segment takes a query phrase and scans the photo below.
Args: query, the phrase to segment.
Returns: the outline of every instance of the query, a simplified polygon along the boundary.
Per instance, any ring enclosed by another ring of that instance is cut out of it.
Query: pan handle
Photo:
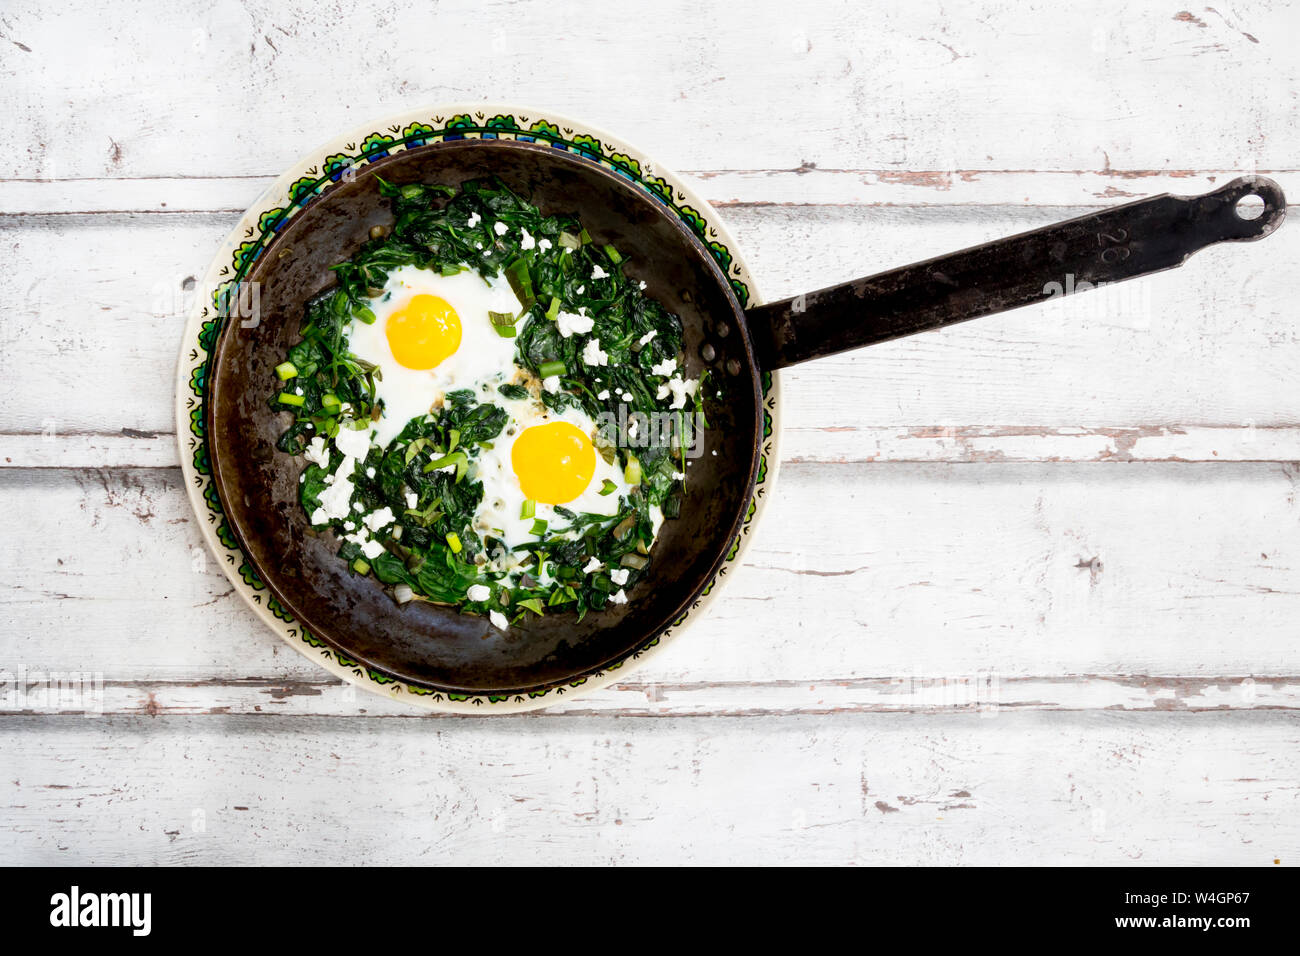
[[[1258,240],[1272,233],[1285,218],[1286,200],[1278,183],[1264,177],[1244,175],[1205,195],[1188,197],[1163,194],[807,294],[749,309],[746,315],[762,368],[778,368],[1024,306],[1046,299],[1179,266],[1194,252],[1217,242]],[[1248,195],[1263,199],[1263,211],[1256,218],[1244,218],[1237,204]]]

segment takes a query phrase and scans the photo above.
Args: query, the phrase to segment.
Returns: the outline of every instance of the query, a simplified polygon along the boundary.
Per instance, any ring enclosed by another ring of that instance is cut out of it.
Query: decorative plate
[[[670,207],[712,253],[744,307],[757,301],[753,280],[715,211],[677,176],[660,168],[648,155],[605,132],[553,113],[508,106],[463,104],[400,114],[359,128],[316,149],[295,163],[256,201],[225,240],[197,291],[196,303],[187,320],[178,367],[176,399],[177,431],[185,484],[205,538],[234,587],[256,614],[287,643],[342,679],[389,698],[448,713],[513,713],[540,708],[613,683],[662,649],[707,609],[731,568],[741,560],[751,538],[753,523],[772,491],[778,460],[779,375],[764,373],[764,437],[755,489],[740,533],[718,573],[686,615],[623,660],[595,674],[518,695],[452,694],[412,685],[347,658],[305,631],[269,592],[235,542],[211,479],[204,424],[205,368],[220,322],[219,305],[287,220],[333,186],[372,161],[406,149],[466,138],[498,138],[550,144],[619,174]]]

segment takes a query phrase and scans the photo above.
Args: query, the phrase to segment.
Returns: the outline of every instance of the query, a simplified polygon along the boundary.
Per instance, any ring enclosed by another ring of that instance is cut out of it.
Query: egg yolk
[[[591,482],[596,466],[596,452],[589,437],[579,428],[567,422],[558,421],[526,428],[517,438],[511,452],[512,465],[522,490],[529,499],[550,504],[563,504],[578,498]]]
[[[394,358],[404,367],[416,370],[430,370],[456,352],[461,343],[462,328],[459,316],[453,307],[443,298],[428,294],[417,294],[390,315],[384,328]]]

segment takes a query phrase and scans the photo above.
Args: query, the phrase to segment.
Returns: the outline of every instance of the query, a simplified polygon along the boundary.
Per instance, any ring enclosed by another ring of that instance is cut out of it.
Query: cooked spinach
[[[314,436],[330,438],[351,421],[380,417],[374,382],[380,371],[347,352],[347,324],[376,321],[368,303],[380,294],[391,270],[410,265],[450,275],[469,268],[485,276],[506,274],[522,306],[518,314],[491,315],[500,333],[516,337],[516,364],[537,378],[532,388],[516,383],[499,386],[499,395],[516,401],[533,397],[554,410],[578,406],[595,421],[617,422],[596,440],[605,461],[621,465],[633,491],[620,499],[614,515],[586,514],[556,506],[553,526],[538,528],[538,540],[509,553],[501,541],[474,527],[484,489],[473,473],[479,450],[499,435],[509,419],[505,410],[469,389],[448,392],[429,414],[415,418],[384,450],[373,446],[353,472],[355,515],[323,523],[345,539],[338,554],[358,573],[370,573],[399,592],[475,612],[500,611],[516,620],[529,612],[602,609],[621,588],[631,588],[648,567],[654,531],[653,507],[672,517],[680,511],[691,416],[703,410],[701,387],[675,416],[677,426],[637,435],[637,412],[645,421],[671,407],[665,393],[682,348],[681,322],[623,273],[624,257],[612,246],[596,244],[574,216],[545,216],[494,178],[467,182],[458,189],[426,184],[394,185],[378,180],[395,216],[391,229],[376,228],[356,256],[333,267],[338,284],[307,303],[297,343],[277,370],[282,380],[271,407],[295,412],[295,420],[279,439],[280,450],[300,455]],[[344,456],[329,444],[328,467],[309,463],[300,480],[300,501],[311,516]],[[397,523],[372,534],[385,550],[371,559],[348,536],[361,516],[389,507]],[[561,331],[562,312],[594,321],[589,335],[563,335]],[[588,338],[596,338],[608,364],[586,365],[582,351]],[[487,587],[488,598],[470,602],[466,592],[474,584]],[[593,558],[605,567],[591,574],[583,570]],[[509,227],[498,236],[496,222]]]

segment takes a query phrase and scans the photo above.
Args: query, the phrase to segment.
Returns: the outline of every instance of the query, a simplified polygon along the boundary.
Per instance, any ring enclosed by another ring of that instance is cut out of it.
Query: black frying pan
[[[1285,198],[1275,182],[1245,176],[1201,197],[1158,196],[798,297],[744,310],[706,248],[661,201],[593,162],[547,146],[507,140],[460,140],[411,148],[366,165],[352,181],[336,184],[292,218],[258,260],[245,281],[260,283],[260,321],[253,329],[226,320],[208,366],[207,429],[214,481],[233,532],[267,586],[303,625],[346,657],[409,683],[449,692],[521,694],[561,684],[619,663],[643,649],[687,611],[718,570],[738,531],[754,485],[762,436],[761,372],[1038,302],[1072,282],[1075,290],[1180,266],[1190,254],[1212,243],[1260,239],[1275,230],[1285,216]],[[480,618],[420,601],[398,607],[375,580],[351,575],[332,536],[312,531],[297,501],[299,461],[274,449],[290,416],[269,409],[266,398],[278,390],[274,367],[294,341],[306,299],[334,283],[330,266],[354,254],[374,225],[392,222],[374,175],[396,182],[458,183],[492,174],[548,213],[576,213],[597,242],[614,244],[629,261],[625,269],[683,321],[687,372],[724,382],[725,401],[709,400],[706,454],[694,460],[681,518],[665,523],[648,572],[624,604],[577,620],[573,613],[529,617],[502,636]],[[1250,220],[1239,213],[1238,202],[1249,195],[1263,200],[1263,212]]]

